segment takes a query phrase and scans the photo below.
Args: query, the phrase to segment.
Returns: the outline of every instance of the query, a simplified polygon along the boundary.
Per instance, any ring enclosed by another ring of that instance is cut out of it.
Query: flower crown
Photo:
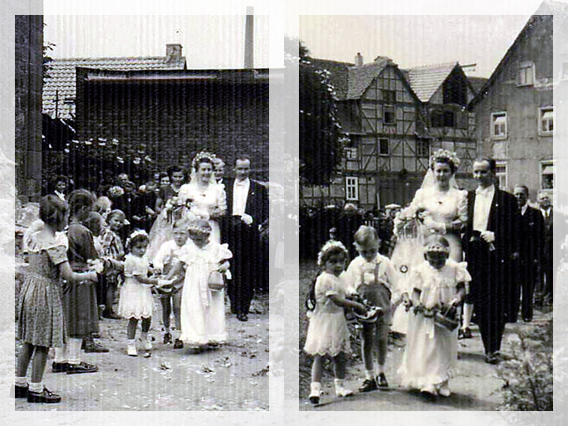
[[[197,170],[197,166],[203,158],[204,159],[209,159],[213,165],[214,163],[215,165],[216,155],[211,153],[210,153],[206,151],[200,151],[200,152],[196,154],[192,161],[192,166],[194,170]]]
[[[148,233],[144,230],[140,229],[136,229],[138,230],[133,231],[127,239],[126,242],[126,247],[130,247],[133,240],[138,237],[140,236],[144,236],[145,238],[149,239]]]
[[[329,240],[331,241],[326,242],[318,254],[318,256],[317,263],[319,267],[323,266],[323,256],[329,251],[333,249],[338,248],[342,250],[347,256],[348,252],[344,244],[339,241],[333,240]]]
[[[425,253],[442,253],[449,254],[450,251],[449,248],[442,245],[438,243],[434,243],[427,246],[425,251],[427,252]]]
[[[446,159],[454,165],[455,170],[457,170],[459,166],[461,161],[457,156],[455,152],[449,151],[450,150],[439,149],[431,155],[430,160],[430,168],[433,168],[435,163],[442,159]]]

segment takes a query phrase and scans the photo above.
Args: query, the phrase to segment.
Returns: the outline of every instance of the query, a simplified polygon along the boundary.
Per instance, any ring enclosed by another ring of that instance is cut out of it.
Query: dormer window
[[[525,86],[534,85],[535,75],[535,66],[533,62],[529,61],[524,61],[519,64],[519,67],[517,83],[518,86]]]

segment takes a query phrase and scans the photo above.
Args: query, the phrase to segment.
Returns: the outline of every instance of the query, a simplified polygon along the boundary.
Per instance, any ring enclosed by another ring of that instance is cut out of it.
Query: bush
[[[502,389],[503,395],[503,402],[498,410],[505,411],[553,411],[553,325],[551,319],[544,325],[537,326],[526,331],[516,330],[517,339],[511,342],[512,358],[502,363],[498,369],[498,375],[505,383]]]

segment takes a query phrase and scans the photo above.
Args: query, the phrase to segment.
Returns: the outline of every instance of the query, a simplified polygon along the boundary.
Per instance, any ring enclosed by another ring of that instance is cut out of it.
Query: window
[[[393,106],[384,106],[384,124],[394,124],[396,123],[395,116],[395,107]]]
[[[520,86],[533,85],[534,83],[534,79],[535,71],[533,62],[526,61],[520,63],[519,68],[518,80],[517,84]]]
[[[392,104],[396,103],[396,91],[392,90],[382,90],[383,97],[383,101],[387,104]]]
[[[548,135],[553,134],[554,126],[554,111],[553,107],[546,107],[544,108],[540,108],[539,113],[539,134]]]
[[[416,153],[417,157],[428,157],[429,155],[429,145],[428,140],[424,139],[417,139],[416,144]]]
[[[507,136],[507,112],[500,112],[498,113],[492,113],[491,118],[491,134],[493,138],[498,139],[505,139]]]
[[[431,127],[434,128],[444,127],[444,113],[442,110],[438,109],[433,109],[431,112]]]
[[[356,177],[346,177],[346,200],[351,201],[357,201],[358,199],[358,178]]]
[[[380,138],[379,141],[378,145],[379,155],[389,155],[389,140],[385,138]]]
[[[554,187],[555,163],[551,160],[547,160],[545,161],[541,161],[541,189],[553,189]]]
[[[447,127],[455,127],[456,124],[455,115],[454,111],[444,111],[444,126]]]
[[[357,148],[355,147],[348,147],[346,148],[345,149],[345,158],[348,160],[357,160],[357,153],[358,155]]]
[[[506,161],[496,161],[496,174],[495,174],[497,179],[499,188],[504,189],[508,188],[507,187],[507,165]]]

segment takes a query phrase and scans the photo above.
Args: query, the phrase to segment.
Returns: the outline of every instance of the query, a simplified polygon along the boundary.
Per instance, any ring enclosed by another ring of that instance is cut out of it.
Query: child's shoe
[[[317,382],[312,382],[311,385],[311,392],[309,396],[309,399],[310,403],[315,404],[313,405],[319,404],[321,393],[321,383]]]
[[[439,388],[438,390],[438,394],[444,397],[449,397],[451,394],[451,392],[449,388],[448,382],[444,382]]]
[[[422,387],[420,391],[421,393],[426,395],[427,396],[435,396],[438,394],[434,385],[427,385],[423,387]]]
[[[378,389],[377,382],[373,379],[366,379],[363,383],[359,390],[361,393],[373,391]]]
[[[172,335],[168,332],[169,333],[165,333],[163,337],[163,343],[166,344],[171,344],[173,342],[172,337]]]
[[[14,397],[17,398],[27,398],[29,386],[26,384],[25,386],[21,386],[16,384],[14,387]]]
[[[42,392],[36,392],[29,390],[27,394],[27,402],[32,403],[59,403],[61,400],[61,396],[48,390],[45,386]]]
[[[127,352],[128,356],[136,357],[137,355],[137,351],[135,343],[128,343],[127,348]]]
[[[380,373],[377,377],[376,382],[378,386],[381,390],[384,390],[389,388],[389,386],[388,382],[384,373]]]
[[[341,397],[346,397],[353,396],[353,391],[344,387],[343,384],[343,380],[339,379],[334,379],[336,396]]]

